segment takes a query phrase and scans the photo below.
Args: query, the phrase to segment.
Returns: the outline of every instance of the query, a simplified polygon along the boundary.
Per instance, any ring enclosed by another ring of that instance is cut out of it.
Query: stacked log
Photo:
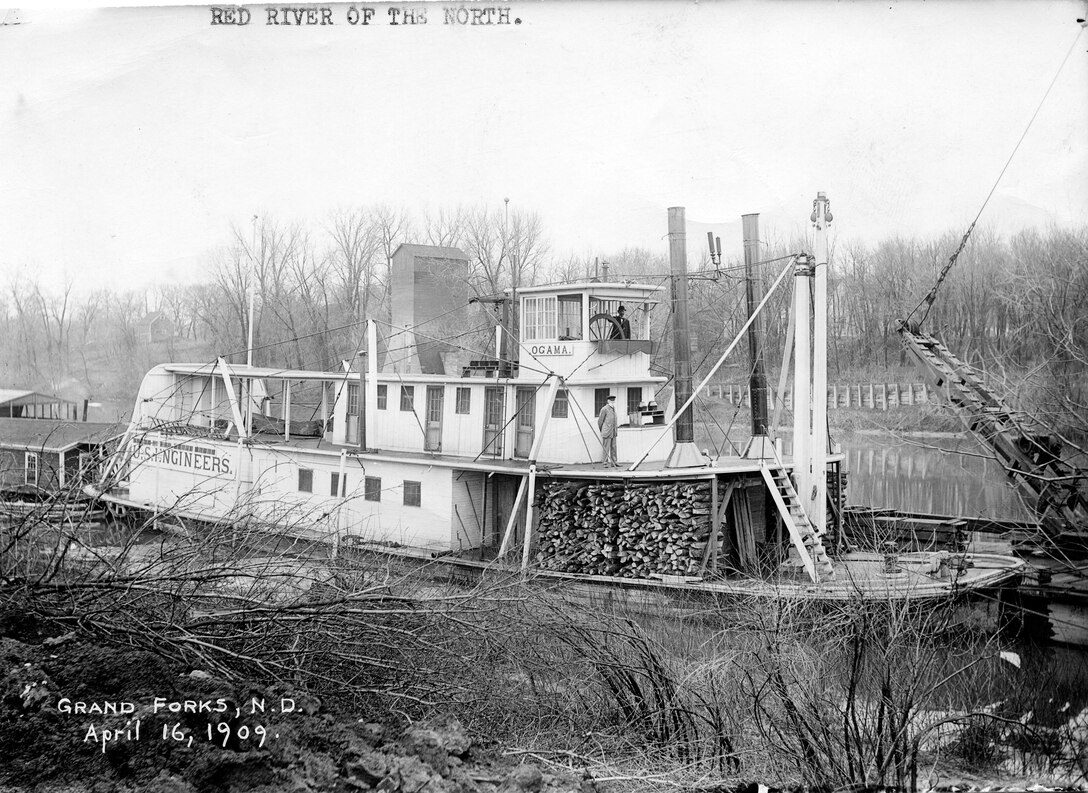
[[[540,489],[537,563],[543,568],[568,572],[638,578],[654,575],[697,575],[711,528],[711,487],[709,482],[614,483],[577,481],[550,481]]]

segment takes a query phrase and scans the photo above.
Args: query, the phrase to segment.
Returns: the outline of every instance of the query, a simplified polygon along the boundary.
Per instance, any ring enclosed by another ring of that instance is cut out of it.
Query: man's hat
[[[617,308],[617,313],[620,314],[625,313],[625,308],[622,304]]]
[[[607,401],[613,401],[617,399],[618,398],[614,395],[609,395],[607,399],[609,400]]]

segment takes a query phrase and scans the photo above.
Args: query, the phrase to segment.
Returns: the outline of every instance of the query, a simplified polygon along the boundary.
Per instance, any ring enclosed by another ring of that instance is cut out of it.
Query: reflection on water
[[[970,437],[905,437],[889,433],[849,435],[837,438],[846,454],[846,468],[848,472],[847,502],[851,505],[894,508],[908,511],[1005,519],[1028,519],[1029,515],[999,464],[988,457],[982,447]]]

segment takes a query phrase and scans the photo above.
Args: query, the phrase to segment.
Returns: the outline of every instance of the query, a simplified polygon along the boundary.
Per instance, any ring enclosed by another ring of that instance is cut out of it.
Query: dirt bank
[[[591,782],[501,757],[498,747],[474,740],[453,717],[405,726],[390,714],[336,712],[303,690],[266,687],[254,682],[223,680],[198,669],[181,668],[149,653],[89,640],[72,633],[59,636],[33,617],[0,609],[0,791],[115,792],[187,793],[193,791],[336,791],[382,790],[391,793],[520,793],[563,793],[594,790]]]

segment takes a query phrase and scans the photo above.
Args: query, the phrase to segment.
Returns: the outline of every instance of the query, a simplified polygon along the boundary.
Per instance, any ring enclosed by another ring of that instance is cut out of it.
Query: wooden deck
[[[635,471],[628,470],[634,461],[620,461],[618,468],[606,468],[603,463],[563,463],[537,461],[537,476],[552,476],[570,478],[591,478],[609,480],[640,479],[708,479],[715,475],[758,474],[762,463],[773,462],[736,456],[724,456],[708,462],[706,466],[686,468],[665,468],[665,461],[646,461]],[[530,461],[526,459],[498,459],[486,456],[472,457],[426,452],[388,451],[384,450],[360,451],[357,447],[334,444],[318,438],[292,438],[288,441],[272,436],[259,436],[257,443],[273,446],[325,451],[337,454],[346,449],[352,457],[365,461],[436,465],[442,467],[519,475],[529,475]],[[842,454],[829,454],[826,461],[830,464],[841,462],[846,456]],[[792,469],[792,459],[783,457],[784,467]]]
[[[885,572],[884,557],[878,554],[854,552],[833,560],[835,580],[812,583],[802,570],[768,579],[745,577],[703,580],[678,576],[663,576],[641,579],[571,573],[531,568],[524,572],[527,577],[573,587],[573,591],[596,589],[636,590],[664,593],[699,593],[759,599],[783,598],[796,600],[838,602],[861,600],[876,602],[937,601],[972,590],[988,590],[1011,584],[1022,572],[1025,563],[1015,558],[991,554],[968,554],[965,558],[968,567],[960,573],[940,575],[932,570],[936,555],[921,553],[900,555],[894,572]],[[353,545],[346,543],[341,545],[341,555],[374,554],[413,560],[426,567],[459,569],[474,574],[516,572],[517,568],[501,563],[449,556],[435,558],[432,554],[408,548],[391,549],[362,543]]]

